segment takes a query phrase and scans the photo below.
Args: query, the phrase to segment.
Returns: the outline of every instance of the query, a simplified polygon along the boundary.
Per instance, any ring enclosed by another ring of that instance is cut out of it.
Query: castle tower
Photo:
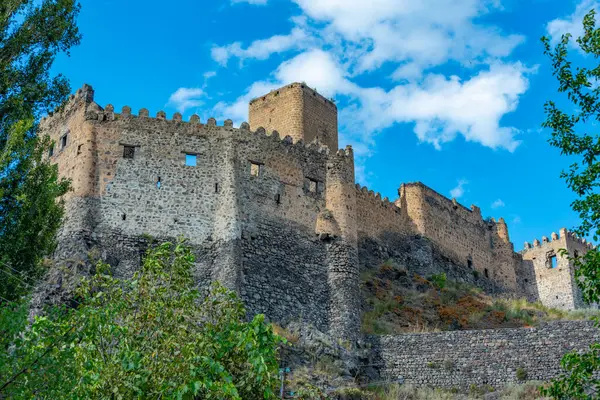
[[[573,234],[563,227],[558,234],[552,233],[550,238],[543,236],[541,242],[536,238],[532,245],[526,241],[522,254],[524,271],[535,281],[530,283],[526,293],[529,297],[538,296],[534,299],[549,307],[571,310],[586,307],[582,299],[580,291],[575,280],[573,264],[568,257],[584,255],[592,246],[591,244]],[[563,255],[560,249],[566,249],[568,254]]]
[[[511,291],[518,291],[518,285],[516,272],[520,262],[515,256],[514,247],[509,238],[508,226],[502,217],[494,224],[496,234],[492,233],[491,240],[493,247],[494,255],[491,267],[490,275],[499,285]]]
[[[350,340],[356,339],[360,329],[359,273],[356,214],[356,192],[354,184],[354,161],[352,149],[349,145],[345,151],[341,150],[332,155],[327,166],[327,176],[326,207],[330,212],[338,228],[339,236],[334,238],[327,243],[328,280],[331,298],[329,308],[330,333],[340,338]]]
[[[252,131],[262,126],[267,132],[278,131],[283,136],[291,136],[295,142],[301,139],[308,144],[316,140],[328,146],[331,151],[338,151],[338,133],[337,108],[335,104],[307,86],[303,83],[293,83],[250,101],[249,108],[249,121]]]
[[[56,258],[75,259],[89,251],[83,239],[84,233],[93,231],[97,218],[98,191],[100,187],[99,176],[103,160],[99,157],[97,132],[92,125],[88,123],[89,113],[93,114],[101,108],[94,102],[94,91],[92,87],[86,84],[73,95],[62,109],[41,120],[40,130],[50,137],[54,143],[47,156],[50,162],[57,165],[59,175],[71,180],[72,190],[62,197],[66,202],[66,213],[65,220],[57,235],[59,245],[55,253]]]
[[[507,224],[506,224],[505,220],[501,217],[496,224],[496,228],[498,237],[503,241],[507,243],[509,243],[510,242]]]

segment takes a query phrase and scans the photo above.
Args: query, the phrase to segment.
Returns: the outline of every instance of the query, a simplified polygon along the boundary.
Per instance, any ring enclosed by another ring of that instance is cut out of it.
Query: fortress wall
[[[488,226],[481,218],[481,214],[478,208],[474,207],[470,210],[461,205],[450,200],[440,194],[420,183],[403,184],[400,190],[402,196],[399,200],[401,208],[411,222],[411,229],[433,241],[443,253],[459,264],[468,265],[468,259],[472,260],[472,268],[476,270],[481,274],[491,276],[491,270],[493,266],[493,249],[492,234],[493,226]]]
[[[188,238],[198,257],[196,275],[204,288],[213,279],[221,279],[239,290],[251,314],[264,312],[272,319],[283,323],[293,319],[304,319],[324,330],[328,329],[329,293],[325,244],[314,234],[317,217],[325,208],[327,149],[293,142],[291,137],[280,138],[277,133],[268,134],[262,129],[250,133],[248,123],[236,130],[230,121],[219,127],[213,119],[202,125],[195,116],[190,122],[183,122],[177,113],[169,121],[161,111],[152,119],[143,108],[137,116],[127,107],[117,114],[110,105],[102,109],[90,100],[86,103],[70,104],[72,114],[55,116],[47,121],[48,131],[58,138],[65,126],[71,126],[68,145],[56,160],[66,176],[69,171],[86,172],[90,178],[85,186],[75,179],[75,194],[67,202],[67,214],[71,220],[63,228],[65,239],[57,256],[65,258],[75,256],[85,259],[89,250],[99,248],[101,257],[115,267],[116,275],[129,275],[138,268],[141,256],[147,245],[143,233],[161,240],[172,240],[180,234]],[[89,152],[92,164],[82,164],[83,157],[66,152],[72,148],[81,150],[80,144]],[[185,153],[196,154],[196,167],[185,165]],[[124,146],[135,146],[134,159],[124,158]]]
[[[300,230],[295,226],[287,224],[285,220],[270,218],[264,218],[252,223],[251,231],[244,230],[242,235],[242,261],[243,281],[241,287],[241,294],[244,302],[251,314],[263,313],[271,320],[284,324],[292,320],[308,322],[325,332],[329,329],[328,310],[330,291],[327,280],[326,253],[325,245],[311,232]]]
[[[471,385],[490,385],[496,387],[519,382],[516,375],[518,368],[523,368],[527,374],[527,380],[546,381],[559,376],[562,371],[560,367],[560,360],[565,353],[572,350],[587,350],[589,345],[600,340],[600,332],[591,321],[564,321],[545,324],[537,328],[525,328],[409,334],[391,336],[369,337],[368,341],[372,344],[374,353],[378,355],[376,363],[380,365],[382,378],[394,381],[401,380],[405,383],[420,386],[427,385],[446,388],[457,387],[467,388]]]
[[[282,139],[275,135],[267,135],[261,131],[256,133],[240,130],[235,132],[236,155],[239,165],[238,196],[242,229],[242,278],[241,293],[245,303],[252,314],[263,313],[281,325],[293,320],[303,320],[311,323],[324,331],[328,330],[328,307],[330,291],[327,280],[326,249],[315,233],[317,217],[326,206],[326,178],[325,174],[328,155],[314,146],[308,148],[301,142],[293,143],[290,138]],[[260,165],[259,177],[251,173],[252,163]]]
[[[357,226],[359,241],[363,238],[369,238],[382,240],[408,233],[402,218],[401,209],[386,198],[382,199],[379,193],[376,194],[364,187],[356,186],[356,204]]]
[[[225,141],[216,140],[217,127],[202,130],[182,129],[177,123],[149,118],[120,118],[113,121],[96,121],[92,124],[97,132],[99,153],[99,194],[102,199],[102,225],[106,228],[118,229],[126,234],[135,235],[145,233],[155,237],[170,237],[182,235],[190,239],[192,243],[203,243],[213,233],[217,207],[222,201],[231,202],[235,195],[235,190],[229,190],[228,196],[215,194],[215,184],[225,180],[223,167],[226,163]],[[197,167],[190,167],[185,165],[185,152],[197,154]],[[136,146],[134,159],[123,158],[123,148],[124,144]],[[229,204],[231,211],[235,212],[233,204]],[[227,134],[219,132],[220,136]]]
[[[315,146],[306,147],[302,141],[293,143],[291,138],[280,138],[277,133],[268,135],[262,132],[254,133],[244,130],[235,130],[236,152],[236,159],[239,164],[238,169],[241,212],[246,220],[253,222],[269,216],[279,219],[284,219],[314,234],[317,216],[325,207],[326,178],[325,174],[328,154]],[[259,177],[251,174],[252,164],[259,165],[260,171]]]
[[[588,244],[563,228],[560,231],[560,235],[553,233],[550,238],[544,236],[541,242],[536,238],[532,245],[526,242],[522,255],[524,262],[523,268],[527,268],[529,276],[534,275],[533,283],[524,288],[531,298],[537,294],[537,300],[550,307],[565,309],[572,309],[585,307],[581,297],[581,293],[575,282],[572,264],[568,259],[568,255],[573,256],[575,251],[580,255],[584,254],[588,249]],[[567,249],[570,254],[564,256],[560,254],[560,249]],[[553,257],[556,261],[553,268]]]
[[[579,256],[583,255],[594,246],[589,242],[585,240],[576,236],[574,233],[567,231],[567,247],[570,256],[574,256],[576,254]],[[572,262],[570,262],[571,268],[571,275],[575,308],[589,308],[590,304],[584,303],[582,295],[581,290],[577,284],[576,279],[574,273],[574,267]],[[564,230],[561,230],[560,234],[563,234]],[[593,307],[599,307],[596,303]]]

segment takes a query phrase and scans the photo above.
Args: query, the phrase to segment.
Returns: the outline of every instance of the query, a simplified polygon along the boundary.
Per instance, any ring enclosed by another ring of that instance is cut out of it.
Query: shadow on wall
[[[397,265],[405,267],[408,271],[426,277],[442,273],[446,273],[448,279],[453,281],[472,284],[482,289],[489,294],[505,293],[505,290],[468,265],[461,265],[444,255],[431,240],[419,235],[407,235],[396,233],[387,232],[378,240],[367,237],[359,237],[359,259],[361,272],[378,268],[382,264],[390,260]]]

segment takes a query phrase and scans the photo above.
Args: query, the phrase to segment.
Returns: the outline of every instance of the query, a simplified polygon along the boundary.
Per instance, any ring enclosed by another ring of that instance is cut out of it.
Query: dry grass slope
[[[480,289],[463,283],[447,281],[444,273],[425,278],[409,272],[404,268],[387,261],[381,267],[362,273],[362,287],[363,305],[361,326],[364,333],[371,334],[386,334],[478,329],[492,329],[536,326],[541,322],[555,320],[575,320],[590,319],[600,315],[599,310],[566,311],[548,308],[539,303],[529,303],[522,299],[497,299],[484,294]]]

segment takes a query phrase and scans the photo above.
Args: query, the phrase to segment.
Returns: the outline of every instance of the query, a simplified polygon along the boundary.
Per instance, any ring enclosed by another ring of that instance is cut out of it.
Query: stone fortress
[[[117,274],[128,275],[138,267],[150,235],[159,240],[170,240],[181,235],[187,238],[197,254],[196,278],[203,287],[215,279],[240,293],[250,313],[263,313],[272,320],[284,323],[294,320],[308,321],[321,330],[349,340],[360,336],[360,272],[392,259],[423,275],[445,272],[450,279],[474,283],[490,293],[522,297],[554,307],[572,309],[584,307],[569,260],[559,254],[559,248],[582,254],[592,245],[563,229],[515,253],[504,218],[484,220],[477,206],[466,207],[419,182],[402,184],[395,202],[355,183],[353,150],[350,146],[338,151],[337,105],[302,83],[293,83],[250,101],[248,122],[235,129],[230,119],[219,125],[212,117],[203,123],[196,114],[186,122],[178,112],[169,120],[162,110],[153,118],[145,108],[135,115],[127,105],[118,114],[110,104],[103,108],[94,102],[94,90],[85,84],[61,110],[42,120],[41,129],[56,142],[49,156],[58,166],[60,174],[72,180],[73,191],[66,196],[66,222],[59,236],[58,259],[85,259],[92,248],[98,249]]]

